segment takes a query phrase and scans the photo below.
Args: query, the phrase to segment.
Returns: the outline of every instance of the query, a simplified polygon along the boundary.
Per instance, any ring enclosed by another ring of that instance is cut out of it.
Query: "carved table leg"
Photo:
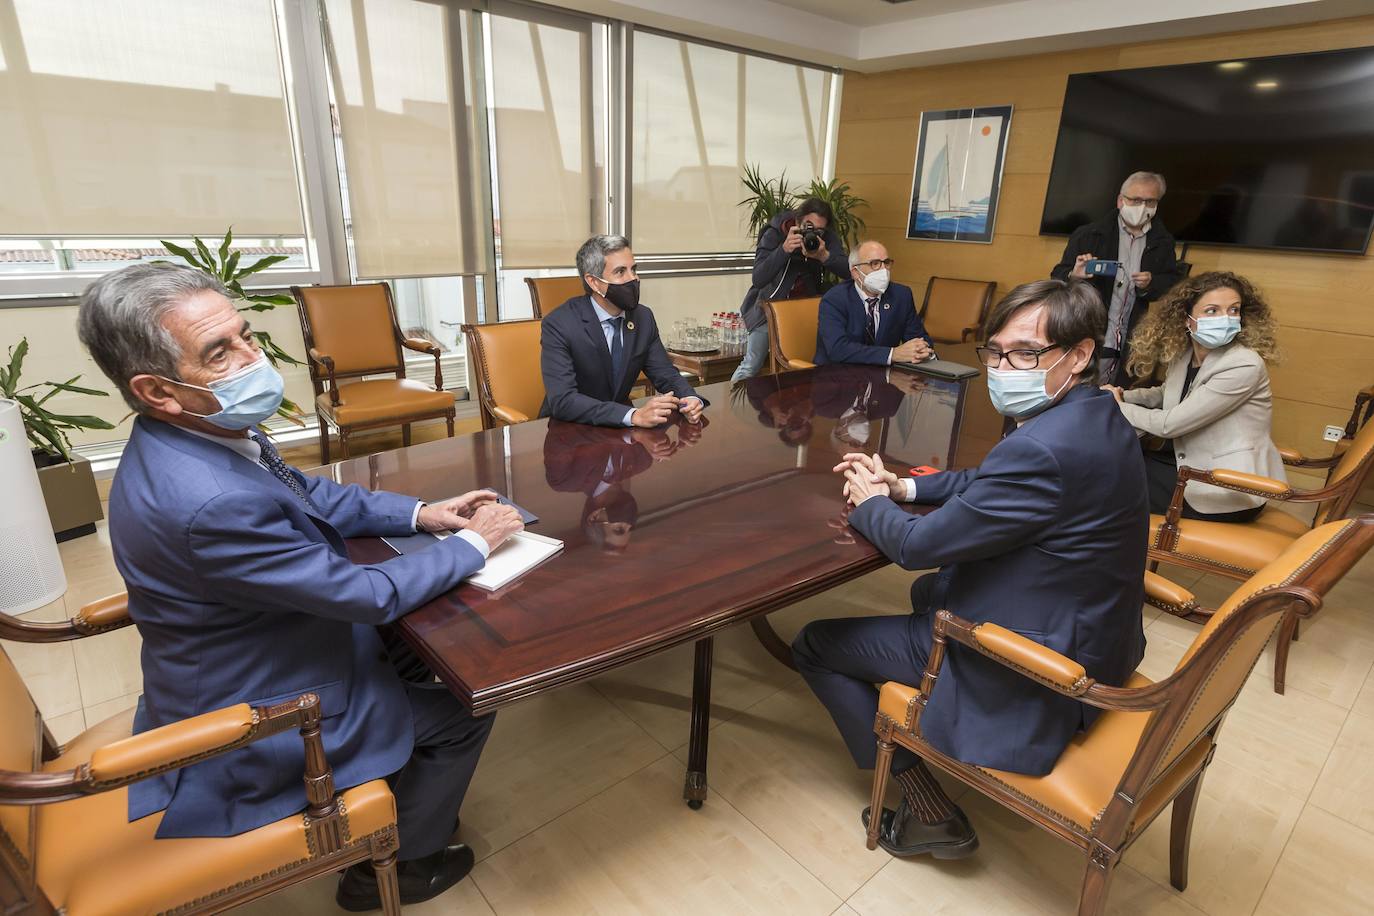
[[[710,696],[713,654],[713,638],[708,637],[696,642],[688,765],[683,792],[683,796],[689,807],[695,810],[701,808],[707,793],[706,769],[710,718]]]
[[[792,654],[790,646],[779,637],[766,616],[759,616],[750,620],[750,626],[761,645],[778,661],[792,670],[797,670]]]

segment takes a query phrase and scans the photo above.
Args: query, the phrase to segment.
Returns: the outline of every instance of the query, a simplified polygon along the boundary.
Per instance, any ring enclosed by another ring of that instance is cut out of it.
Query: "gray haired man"
[[[1071,234],[1060,262],[1050,271],[1053,278],[1064,280],[1071,278],[1090,280],[1107,309],[1107,330],[1100,362],[1102,383],[1123,386],[1131,381],[1125,370],[1129,333],[1148,308],[1149,303],[1165,295],[1183,276],[1174,252],[1175,241],[1156,214],[1168,187],[1163,175],[1139,170],[1125,179],[1116,198],[1116,209],[1096,222],[1079,227]],[[1115,270],[1100,274],[1087,274],[1088,262],[1099,260],[1116,263]]]

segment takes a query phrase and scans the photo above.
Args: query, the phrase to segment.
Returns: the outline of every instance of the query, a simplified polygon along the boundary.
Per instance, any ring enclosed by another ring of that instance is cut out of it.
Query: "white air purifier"
[[[51,603],[63,595],[67,586],[63,567],[18,406],[14,400],[0,398],[0,612],[19,615]]]

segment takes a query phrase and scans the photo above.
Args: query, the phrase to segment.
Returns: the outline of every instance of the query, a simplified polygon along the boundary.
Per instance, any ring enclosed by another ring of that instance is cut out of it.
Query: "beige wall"
[[[1060,257],[1065,239],[1037,235],[1067,78],[1071,73],[1374,45],[1374,16],[1318,24],[873,74],[845,74],[836,173],[872,204],[866,216],[870,235],[884,242],[897,262],[895,278],[914,287],[919,298],[930,275],[997,280],[1000,295],[1018,283],[1045,276]],[[1321,255],[1193,246],[1188,253],[1195,273],[1221,268],[1244,274],[1261,286],[1278,312],[1285,362],[1271,372],[1275,401],[1274,438],[1315,455],[1331,452],[1320,436],[1326,424],[1344,425],[1356,390],[1374,380],[1374,322],[1370,318],[1374,257]],[[928,110],[1008,104],[1014,107],[993,244],[987,245],[905,239],[920,112]]]

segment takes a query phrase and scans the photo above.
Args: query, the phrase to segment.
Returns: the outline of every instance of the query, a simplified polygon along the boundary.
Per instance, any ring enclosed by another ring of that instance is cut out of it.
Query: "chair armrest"
[[[787,368],[791,370],[798,370],[815,368],[816,364],[808,361],[797,359],[789,359],[788,362]]]
[[[1285,465],[1295,467],[1304,467],[1327,468],[1332,467],[1339,460],[1338,456],[1331,456],[1323,458],[1310,458],[1295,449],[1283,446],[1276,447],[1282,460]]]
[[[314,347],[309,347],[307,356],[310,360],[324,368],[329,384],[330,402],[335,407],[339,406],[338,386],[335,374],[334,362],[331,356],[322,353]]]
[[[531,418],[527,415],[513,408],[506,407],[501,405],[495,405],[490,408],[491,415],[507,423],[512,425],[529,421]]]
[[[113,742],[94,750],[90,759],[70,770],[47,773],[21,773],[0,770],[0,804],[41,804],[63,801],[114,789],[217,756],[255,741],[298,727],[307,745],[307,788],[313,778],[332,792],[332,780],[319,739],[320,706],[316,694],[306,694],[294,700],[271,707],[252,707],[241,703]],[[312,755],[311,743],[319,745]]]
[[[1196,602],[1196,597],[1191,591],[1152,571],[1146,571],[1144,575],[1145,602],[1178,617],[1196,620],[1204,620],[1209,615],[1201,612]]]
[[[972,628],[972,635],[977,648],[984,654],[1014,669],[1018,669],[1064,693],[1074,694],[1081,693],[1090,681],[1083,666],[1044,645],[994,623],[982,623]]]
[[[1227,469],[1215,469],[1211,471],[1209,483],[1240,491],[1248,491],[1273,498],[1282,499],[1292,494],[1293,490],[1287,482],[1263,476]]]
[[[414,351],[429,354],[439,354],[439,349],[433,342],[423,338],[403,338],[401,346]]]
[[[128,614],[127,593],[122,592],[85,604],[69,621],[36,623],[0,613],[0,638],[29,643],[45,643],[72,640],[106,632],[129,625],[132,621]]]
[[[1278,500],[1310,501],[1314,498],[1325,498],[1323,491],[1302,492],[1293,490],[1286,482],[1270,478],[1227,469],[1201,470],[1185,466],[1178,468],[1177,482],[1169,506],[1162,523],[1154,547],[1161,550],[1172,551],[1177,542],[1179,533],[1178,524],[1182,514],[1185,488],[1189,481],[1196,481],[1227,489]]]

